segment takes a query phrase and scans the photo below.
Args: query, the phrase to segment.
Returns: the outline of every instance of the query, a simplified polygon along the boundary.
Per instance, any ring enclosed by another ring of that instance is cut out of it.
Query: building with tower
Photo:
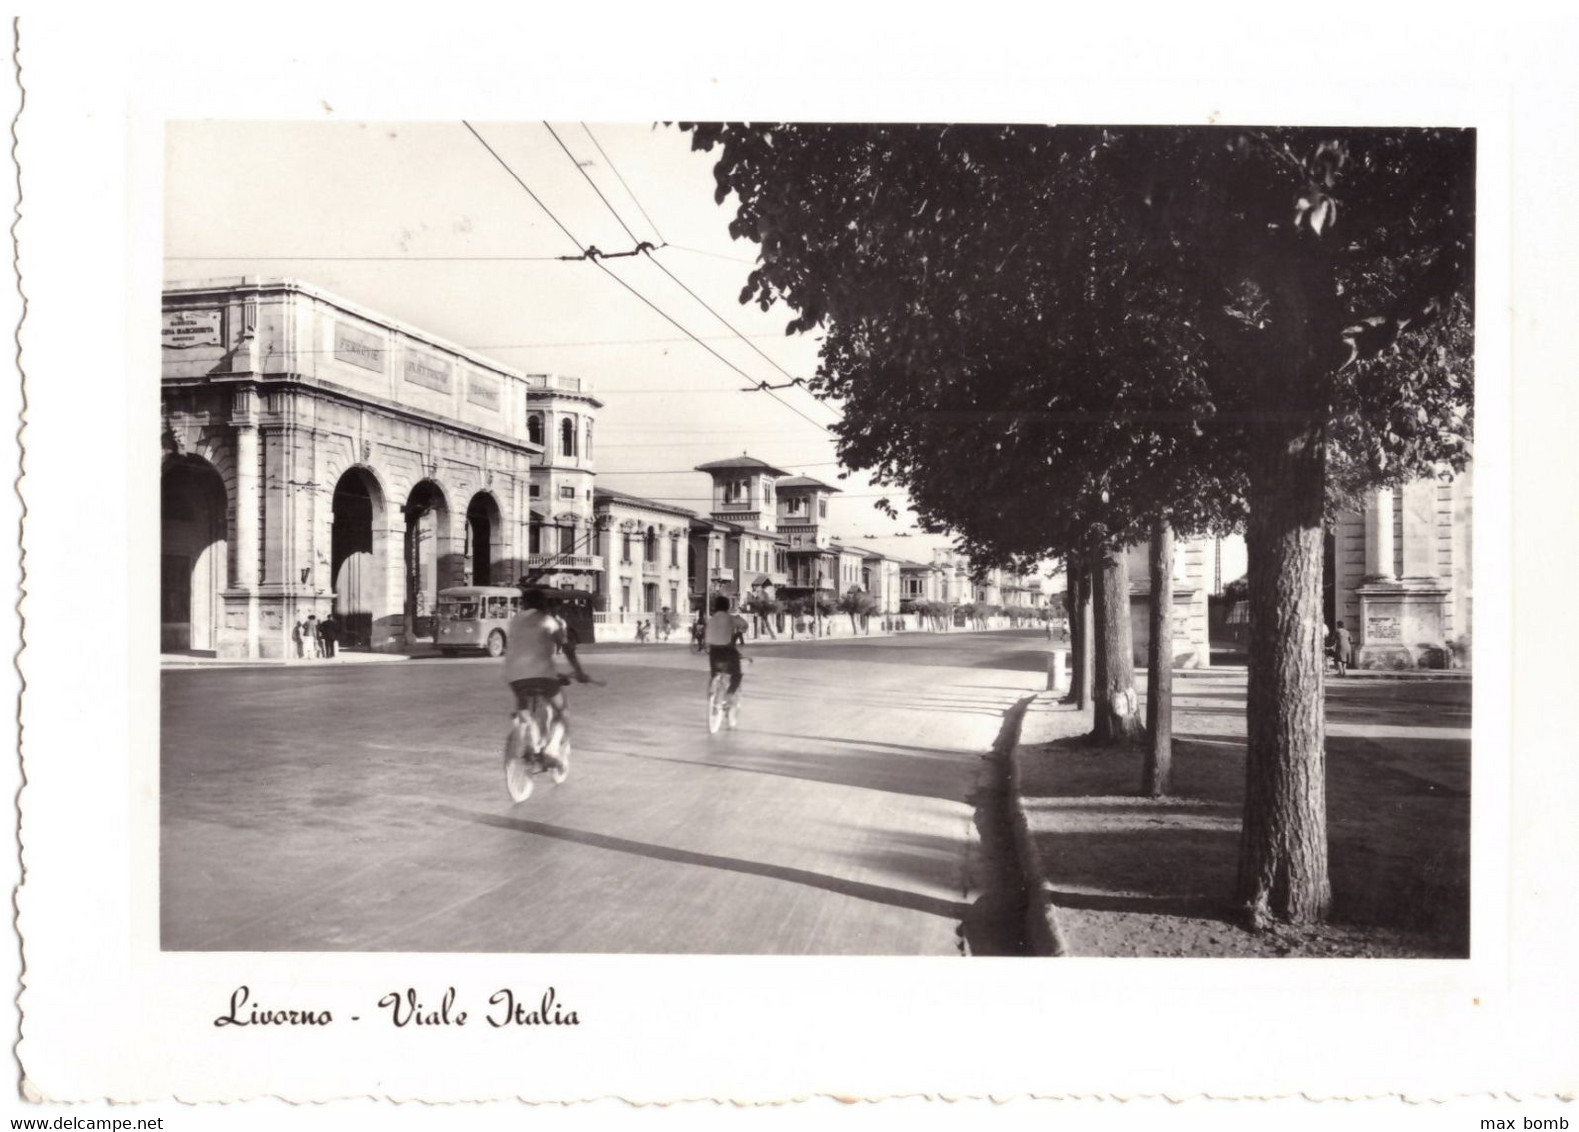
[[[308,617],[334,617],[346,648],[403,651],[429,638],[436,595],[443,588],[466,583],[513,584],[528,571],[588,589],[600,566],[592,552],[592,421],[599,404],[579,379],[526,374],[299,281],[248,276],[169,285],[164,292],[161,333],[161,651],[282,659],[295,655],[295,627]]]
[[[788,476],[778,481],[778,528],[786,537],[787,582],[782,593],[788,598],[810,597],[814,594],[834,600],[841,591],[839,584],[839,553],[833,546],[828,512],[829,500],[839,489],[808,476]]]
[[[595,468],[594,429],[596,414],[602,405],[583,378],[558,375],[526,375],[525,427],[527,443],[541,450],[535,458],[529,498],[530,505],[525,575],[546,585],[598,591],[605,561],[595,547]]]
[[[739,602],[754,596],[776,598],[787,580],[786,550],[789,540],[778,532],[776,482],[789,473],[744,453],[740,456],[699,465],[695,470],[709,474],[713,481],[710,521],[692,525],[693,547],[703,558],[692,574],[694,593],[698,584],[705,586],[704,594],[724,594]]]

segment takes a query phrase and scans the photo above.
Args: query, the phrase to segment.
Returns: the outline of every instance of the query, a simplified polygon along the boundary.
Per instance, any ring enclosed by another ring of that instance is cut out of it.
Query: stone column
[[[1375,489],[1365,513],[1365,582],[1370,583],[1395,582],[1393,536],[1393,491],[1384,487]]]
[[[259,656],[257,601],[261,508],[259,470],[259,447],[256,393],[250,388],[237,388],[233,395],[231,419],[235,464],[233,496],[235,570],[226,589],[222,592],[223,618],[216,636],[218,656],[249,658]]]
[[[259,540],[261,517],[259,490],[258,430],[255,421],[244,420],[236,422],[236,511],[237,567],[235,584],[238,589],[255,590],[259,580]]]
[[[1403,578],[1408,579],[1425,579],[1436,580],[1438,574],[1436,510],[1436,483],[1428,478],[1406,484],[1402,490],[1402,536]]]

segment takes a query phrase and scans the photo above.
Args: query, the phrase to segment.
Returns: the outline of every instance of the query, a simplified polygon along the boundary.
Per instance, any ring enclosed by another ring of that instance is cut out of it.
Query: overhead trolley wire
[[[608,268],[602,261],[605,256],[594,247],[586,247],[582,256],[597,266],[609,277],[718,360],[748,381],[754,380],[750,375],[713,349],[704,341],[664,311],[639,291]],[[469,123],[462,121],[466,127],[566,236],[579,250],[582,244],[510,166]],[[813,425],[826,432],[831,430],[825,425],[785,402],[786,406]],[[572,155],[566,150],[567,158],[580,170]]]
[[[804,386],[805,380],[791,374],[753,342],[706,301],[652,256],[653,247],[650,243],[640,241],[608,199],[561,139],[550,123],[544,120],[543,124],[569,160],[615,219],[636,244],[636,249],[734,335],[742,341],[789,380],[790,384]],[[819,428],[829,431],[827,426],[817,421],[776,394],[773,387],[766,382],[755,381],[737,367],[730,367],[753,383],[748,392],[768,392],[771,397]]]
[[[624,188],[658,238],[659,244],[668,244],[655,223],[633,191],[620,173],[613,161],[605,151],[587,124],[583,121],[581,125],[608,166]]]
[[[581,164],[576,159],[549,122],[544,121],[543,125],[573,165],[586,181],[633,242],[639,247],[643,242],[628,226]]]
[[[468,121],[463,120],[463,124],[480,143],[565,235],[579,252],[584,251],[583,246],[567,228],[516,173],[511,167]]]

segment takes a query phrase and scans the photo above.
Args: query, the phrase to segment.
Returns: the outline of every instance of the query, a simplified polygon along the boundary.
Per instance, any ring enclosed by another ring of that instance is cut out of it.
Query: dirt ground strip
[[[1039,696],[1029,710],[1014,759],[1030,887],[1040,876],[1064,954],[1095,956],[1198,957],[1465,957],[1468,953],[1469,743],[1328,737],[1329,860],[1335,902],[1331,921],[1321,927],[1254,934],[1234,924],[1230,899],[1234,884],[1244,783],[1244,740],[1222,734],[1221,720],[1213,720],[1211,739],[1175,738],[1173,796],[1159,801],[1140,797],[1142,752],[1094,748],[1082,741],[1090,717]]]

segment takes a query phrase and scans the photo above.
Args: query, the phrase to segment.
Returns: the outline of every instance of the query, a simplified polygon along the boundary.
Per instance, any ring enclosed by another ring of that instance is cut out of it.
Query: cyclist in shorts
[[[563,621],[547,610],[545,594],[538,587],[522,586],[522,608],[512,618],[508,628],[505,677],[516,696],[517,713],[528,710],[531,695],[539,695],[548,700],[554,710],[546,751],[558,751],[565,724],[567,706],[554,658],[557,647],[566,656],[579,683],[590,681],[578,660],[574,640]]]
[[[705,625],[704,640],[709,652],[710,674],[726,673],[730,678],[728,689],[727,726],[732,729],[736,726],[738,711],[738,693],[742,682],[741,655],[739,649],[748,626],[743,618],[729,612],[730,599],[722,594],[713,598],[712,611]]]

